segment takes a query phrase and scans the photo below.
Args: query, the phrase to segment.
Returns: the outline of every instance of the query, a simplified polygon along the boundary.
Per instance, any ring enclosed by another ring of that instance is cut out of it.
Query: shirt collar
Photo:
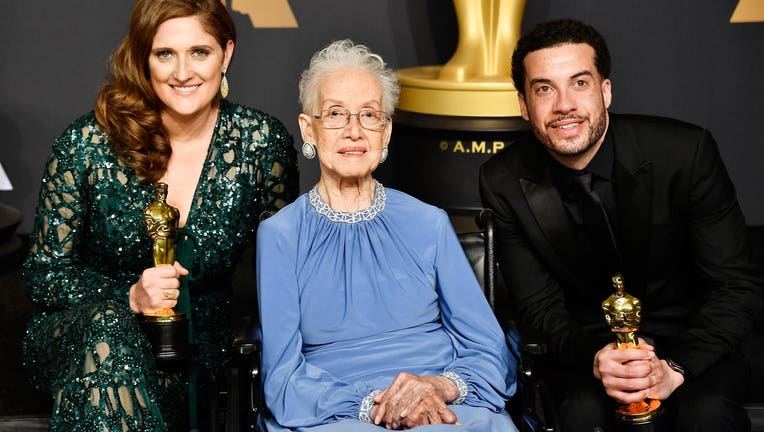
[[[608,127],[602,144],[592,159],[583,171],[592,173],[596,176],[609,181],[611,180],[614,162],[614,151],[612,134],[610,128]]]
[[[551,170],[553,181],[560,192],[562,196],[567,196],[573,186],[574,177],[586,172],[591,172],[596,177],[611,181],[614,159],[614,151],[612,133],[608,126],[603,142],[597,152],[587,166],[582,170],[577,170],[566,167],[560,163],[550,155],[548,156],[552,161],[551,166]]]

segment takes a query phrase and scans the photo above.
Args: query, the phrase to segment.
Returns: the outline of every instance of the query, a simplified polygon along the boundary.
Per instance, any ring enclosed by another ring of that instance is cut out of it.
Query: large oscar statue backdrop
[[[20,264],[25,253],[21,236],[15,233],[23,218],[20,210],[12,206],[0,201],[0,275],[15,270]],[[0,191],[11,190],[14,188],[0,163]]]
[[[522,16],[525,4],[525,0],[454,0],[459,32],[457,49],[447,64],[408,68],[397,71],[401,88],[400,100],[394,119],[393,136],[388,161],[378,169],[379,178],[387,185],[407,192],[427,202],[446,209],[452,216],[470,215],[480,208],[477,179],[480,164],[496,153],[508,147],[518,132],[529,128],[520,115],[517,94],[511,79],[511,56],[520,34]]]

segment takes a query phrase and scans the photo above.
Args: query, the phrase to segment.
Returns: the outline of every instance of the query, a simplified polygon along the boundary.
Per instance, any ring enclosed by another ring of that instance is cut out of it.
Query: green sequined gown
[[[143,185],[132,170],[122,165],[108,145],[108,138],[91,113],[77,119],[55,142],[43,178],[29,256],[24,265],[29,297],[38,309],[30,322],[24,342],[25,368],[36,386],[51,392],[53,400],[52,431],[173,431],[188,423],[188,374],[157,372],[149,345],[129,308],[129,287],[137,281],[143,270],[152,266],[151,242],[144,227],[143,211],[154,199],[152,185]],[[232,340],[229,309],[232,271],[248,243],[253,240],[259,218],[264,211],[275,211],[296,198],[298,176],[292,138],[281,122],[268,114],[221,100],[218,119],[186,225],[178,232],[178,260],[191,272],[187,279],[194,342],[199,350],[194,362],[198,368],[199,395],[206,384],[216,379],[229,358],[225,348]]]

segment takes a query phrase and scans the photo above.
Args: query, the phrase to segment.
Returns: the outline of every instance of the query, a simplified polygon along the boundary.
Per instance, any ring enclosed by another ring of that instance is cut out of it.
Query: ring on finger
[[[162,292],[164,300],[173,300],[176,298],[175,295],[175,291],[177,290],[163,290]]]

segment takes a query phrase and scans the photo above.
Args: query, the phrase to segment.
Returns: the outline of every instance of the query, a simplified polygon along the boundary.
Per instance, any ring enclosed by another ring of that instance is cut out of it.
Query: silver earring
[[[222,77],[220,87],[220,94],[224,100],[227,97],[229,93],[229,87],[226,75],[227,68],[224,67],[222,71]]]
[[[306,159],[313,159],[316,155],[316,146],[309,142],[304,142],[303,146],[302,147],[302,153]]]
[[[382,148],[380,159],[380,163],[384,163],[386,160],[388,156],[388,147],[386,146]]]

